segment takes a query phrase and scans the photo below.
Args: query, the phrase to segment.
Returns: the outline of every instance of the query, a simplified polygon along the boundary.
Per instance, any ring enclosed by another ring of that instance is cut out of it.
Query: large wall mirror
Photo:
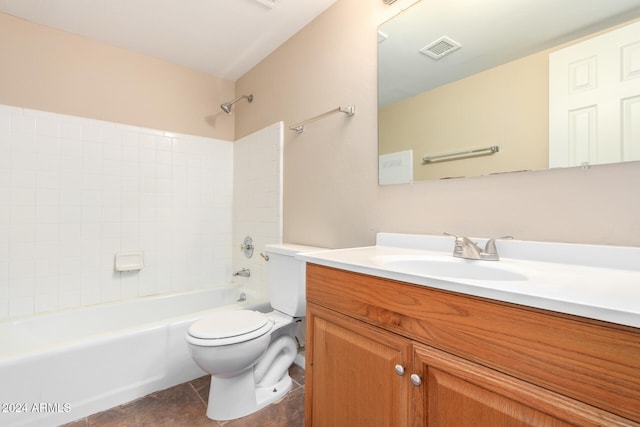
[[[389,184],[591,164],[640,160],[640,0],[418,0],[378,27],[378,101],[380,184]],[[604,85],[609,78],[623,85],[622,89]],[[603,141],[613,142],[614,148],[601,148]],[[606,39],[606,48],[600,48],[600,38]]]

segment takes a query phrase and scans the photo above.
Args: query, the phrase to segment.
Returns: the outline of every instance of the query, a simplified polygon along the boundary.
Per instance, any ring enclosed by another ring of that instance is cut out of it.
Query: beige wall
[[[340,0],[237,82],[235,93],[253,93],[256,101],[237,111],[235,140],[282,119],[288,125],[342,105],[356,104],[357,114],[349,119],[340,114],[308,126],[301,136],[286,130],[284,161],[284,240],[328,247],[342,247],[372,244],[378,231],[440,234],[444,231],[480,236],[512,234],[521,239],[613,244],[640,246],[640,163],[567,169],[377,187],[376,26],[402,5],[402,0],[388,8],[378,1]],[[0,103],[223,139],[234,139],[233,116],[220,116],[218,105],[234,96],[233,83],[83,38],[38,26],[0,14]]]
[[[513,235],[520,239],[627,245],[640,246],[640,163],[598,166],[587,169],[563,169],[419,183],[408,185],[377,187],[376,28],[392,9],[401,7],[403,2],[398,2],[389,9],[379,1],[339,0],[333,6],[238,81],[236,89],[238,93],[252,92],[256,98],[252,107],[236,118],[236,133],[241,137],[278,120],[291,124],[344,104],[355,104],[358,112],[352,118],[332,117],[308,126],[302,136],[286,130],[284,161],[284,240],[330,247],[340,247],[373,244],[376,231],[440,234],[444,231],[477,236]]]
[[[382,108],[379,113],[379,150],[381,154],[413,149],[414,157],[414,180],[438,179],[452,177],[485,175],[500,172],[544,169],[548,167],[548,52],[541,52],[417,95]],[[464,159],[451,162],[441,162],[422,165],[422,157],[463,151],[474,148],[489,147],[497,144],[501,150],[495,155]]]
[[[234,139],[234,119],[221,111],[218,105],[234,97],[234,83],[180,66],[88,39],[35,24],[4,14],[0,14],[0,103],[22,107],[189,134],[230,140]]]

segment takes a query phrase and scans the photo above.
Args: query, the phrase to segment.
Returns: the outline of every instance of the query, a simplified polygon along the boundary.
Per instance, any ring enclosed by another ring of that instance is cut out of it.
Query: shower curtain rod
[[[467,150],[458,152],[439,155],[428,156],[422,157],[423,164],[462,159],[471,157],[475,157],[495,154],[495,153],[499,152],[499,146],[495,145],[490,147],[471,149]]]
[[[302,133],[304,130],[304,126],[338,112],[345,113],[349,117],[355,115],[355,105],[352,105],[344,107],[340,106],[336,108],[314,117],[293,125],[288,127],[289,129],[298,133]]]

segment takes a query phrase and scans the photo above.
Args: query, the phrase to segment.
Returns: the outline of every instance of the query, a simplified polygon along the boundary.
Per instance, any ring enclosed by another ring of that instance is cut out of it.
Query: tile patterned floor
[[[293,380],[292,390],[281,400],[270,405],[258,412],[239,419],[219,422],[208,419],[205,414],[209,391],[210,377],[205,376],[141,398],[134,401],[65,425],[64,427],[172,427],[198,427],[202,426],[213,427],[302,427],[304,423],[304,370],[294,364],[290,369],[290,374]]]

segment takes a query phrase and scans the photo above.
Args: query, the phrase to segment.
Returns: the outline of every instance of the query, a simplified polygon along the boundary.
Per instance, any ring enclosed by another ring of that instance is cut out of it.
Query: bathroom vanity
[[[623,324],[606,319],[611,315],[617,320],[614,307],[590,307],[596,318],[546,308],[565,297],[560,292],[555,295],[522,296],[524,304],[505,300],[517,299],[504,290],[491,293],[491,280],[486,280],[485,290],[477,290],[478,282],[462,279],[431,277],[426,273],[408,274],[387,268],[380,261],[382,253],[408,253],[405,249],[372,247],[359,250],[330,251],[303,257],[307,262],[307,332],[305,418],[307,427],[364,425],[371,426],[640,426],[640,329],[636,326],[637,313],[626,311]],[[606,275],[633,284],[638,272],[623,267]],[[513,286],[528,287],[511,276],[496,276],[503,289]],[[580,302],[567,302],[568,311],[580,311]],[[371,263],[367,266],[354,260],[365,253]],[[579,275],[583,272],[577,265],[562,265]],[[632,248],[625,256],[632,261],[637,254]],[[591,285],[584,293],[599,294]],[[632,289],[625,297],[633,297],[637,291]]]

